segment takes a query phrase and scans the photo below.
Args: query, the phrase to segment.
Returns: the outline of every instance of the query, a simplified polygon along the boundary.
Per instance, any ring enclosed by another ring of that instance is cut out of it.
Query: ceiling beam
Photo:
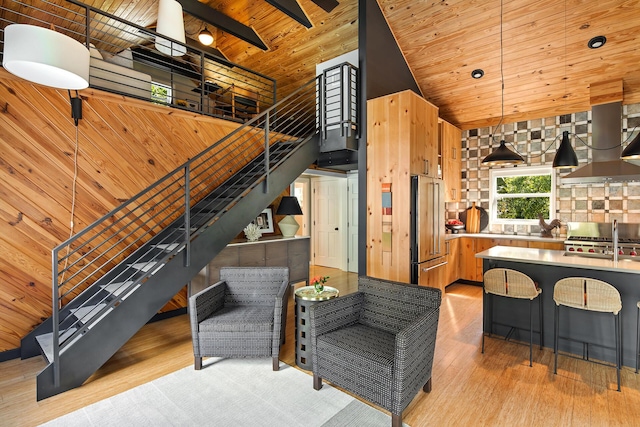
[[[313,26],[302,9],[299,5],[296,0],[265,0],[270,4],[283,12],[287,15],[307,28],[311,28]]]
[[[328,13],[330,13],[333,9],[339,5],[339,4],[337,0],[312,0],[313,2],[324,10]]]
[[[177,0],[182,6],[184,12],[213,26],[245,41],[265,51],[269,49],[262,41],[256,32],[251,28],[223,14],[196,0]]]

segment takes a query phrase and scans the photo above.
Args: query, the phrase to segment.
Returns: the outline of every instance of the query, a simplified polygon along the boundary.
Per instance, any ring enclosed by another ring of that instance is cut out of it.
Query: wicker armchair
[[[189,298],[189,309],[196,371],[202,368],[202,357],[258,357],[273,356],[273,371],[279,370],[279,351],[284,338],[286,319],[287,300],[289,292],[289,270],[285,267],[222,267],[220,271],[220,281]]]
[[[433,362],[441,296],[440,289],[415,286],[365,277],[359,277],[359,292],[314,305],[310,309],[311,341],[314,383],[314,389],[319,390],[324,379],[391,412],[393,426],[402,426],[402,413],[421,388],[430,393]]]

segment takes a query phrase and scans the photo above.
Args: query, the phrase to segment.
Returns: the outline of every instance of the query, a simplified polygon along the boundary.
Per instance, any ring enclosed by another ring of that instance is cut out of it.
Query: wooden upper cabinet
[[[461,191],[462,183],[461,174],[462,162],[461,164],[462,131],[444,120],[440,120],[439,125],[439,139],[441,156],[442,176],[445,187],[445,202],[457,202],[461,201]]]
[[[438,135],[438,109],[410,90],[367,100],[367,274],[374,277],[405,282],[410,282],[410,225],[411,183],[410,176],[422,174],[437,177]],[[388,198],[392,205],[391,214],[383,216],[383,188],[391,193]]]

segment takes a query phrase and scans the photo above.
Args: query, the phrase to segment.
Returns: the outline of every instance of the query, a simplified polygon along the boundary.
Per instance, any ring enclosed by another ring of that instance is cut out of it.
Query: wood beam
[[[286,14],[287,15],[307,28],[311,28],[312,24],[309,20],[304,12],[296,0],[265,0],[270,4]]]
[[[237,37],[265,51],[269,50],[268,48],[253,29],[196,0],[177,0],[182,6],[184,12],[200,20]]]
[[[313,2],[324,10],[328,13],[330,13],[333,9],[339,5],[339,4],[337,0],[312,0]]]

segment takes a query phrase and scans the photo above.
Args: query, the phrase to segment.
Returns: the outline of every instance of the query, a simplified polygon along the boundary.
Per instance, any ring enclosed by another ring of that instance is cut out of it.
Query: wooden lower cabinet
[[[254,242],[246,242],[230,243],[190,282],[190,295],[194,294],[219,280],[219,272],[221,267],[230,266],[255,267],[272,266],[280,266],[289,267],[289,275],[290,283],[309,282],[310,246],[310,237],[296,237],[294,238],[279,238]]]
[[[555,250],[562,250],[565,245],[561,242],[544,242],[528,240],[507,238],[490,238],[468,237],[459,237],[461,238],[449,240],[448,242],[459,241],[459,279],[478,282],[482,282],[483,278],[483,267],[482,260],[475,257],[476,253],[481,252],[495,246],[528,247],[533,248]]]
[[[461,243],[461,239],[452,239],[445,242],[446,244],[446,254],[447,264],[445,268],[444,281],[446,286],[456,281],[461,278],[460,267],[460,263],[461,255],[460,251]]]

